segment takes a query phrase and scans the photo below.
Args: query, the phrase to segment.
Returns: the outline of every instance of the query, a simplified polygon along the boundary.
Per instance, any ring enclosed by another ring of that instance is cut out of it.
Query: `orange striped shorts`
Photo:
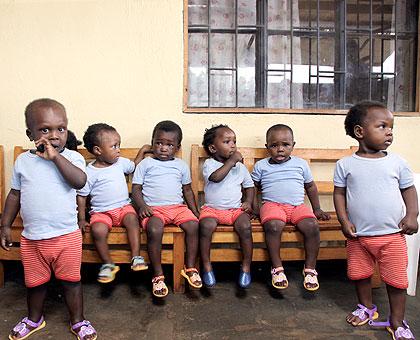
[[[265,202],[262,206],[260,210],[260,214],[261,224],[271,220],[280,220],[286,223],[290,222],[295,225],[302,220],[306,218],[316,218],[316,217],[310,208],[303,204],[295,206],[289,204],[285,204],[273,202]]]
[[[103,212],[93,212],[90,217],[90,225],[97,223],[102,223],[108,226],[108,229],[111,230],[113,226],[118,227],[122,225],[124,217],[128,214],[133,214],[137,216],[136,212],[131,204],[129,204],[122,207]]]
[[[371,277],[374,273],[375,261],[378,262],[381,280],[391,286],[401,289],[406,289],[408,285],[407,267],[408,261],[406,241],[404,235],[400,233],[386,235],[359,237],[355,239],[351,239],[347,240],[347,258],[348,266],[347,271],[349,279],[354,280],[359,280]]]
[[[20,250],[24,271],[25,283],[28,288],[36,287],[50,281],[51,277],[51,269],[54,273],[56,278],[60,280],[72,282],[78,282],[81,278],[80,273],[82,253],[82,235],[79,229],[68,234],[48,239],[38,240],[29,240],[22,236]]]
[[[212,218],[216,219],[219,224],[229,225],[233,225],[237,218],[241,215],[246,214],[241,208],[225,209],[227,210],[221,209],[217,209],[206,206],[203,206],[200,212],[199,220],[200,219],[201,220],[205,218]]]
[[[162,221],[164,225],[173,223],[178,226],[182,224],[190,221],[194,221],[198,222],[197,218],[189,208],[184,204],[178,204],[180,205],[157,206],[153,206],[151,207],[153,211],[153,216],[158,218]],[[146,229],[147,224],[149,220],[149,217],[142,220],[141,224],[143,229]]]

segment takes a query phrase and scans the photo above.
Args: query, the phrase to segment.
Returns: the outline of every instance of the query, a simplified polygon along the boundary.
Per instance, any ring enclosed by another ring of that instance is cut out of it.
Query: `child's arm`
[[[144,144],[139,150],[134,160],[135,165],[139,164],[144,158],[146,153],[152,153],[152,146],[148,144]]]
[[[342,232],[346,238],[353,238],[357,237],[356,233],[356,229],[355,227],[348,218],[346,207],[346,187],[339,187],[335,186],[333,196],[335,209],[337,214],[338,219],[342,227]]]
[[[418,202],[417,193],[414,185],[409,187],[401,190],[402,197],[404,202],[406,206],[406,214],[399,224],[399,228],[401,229],[404,234],[412,235],[418,231],[418,224],[417,217],[419,213],[418,206]]]
[[[253,207],[252,209],[254,198],[254,191],[255,193],[254,187],[247,187],[249,188],[244,188],[244,202],[242,202],[241,207],[241,209],[250,214],[254,213],[253,212]]]
[[[307,183],[304,184],[304,186],[305,190],[309,199],[314,213],[318,220],[328,220],[330,219],[330,215],[322,210],[320,207],[319,197],[317,187],[314,181],[311,182]]]
[[[44,145],[45,151],[41,153],[42,152],[37,151],[36,154],[40,157],[44,159],[52,161],[56,166],[59,171],[66,181],[71,187],[75,189],[79,189],[83,188],[86,182],[87,176],[81,169],[74,165],[68,160],[59,153],[51,144],[49,140],[45,138],[41,138],[34,143],[37,147],[42,144]]]
[[[209,177],[209,181],[215,182],[216,183],[220,182],[226,177],[230,170],[234,167],[237,162],[241,162],[243,158],[240,152],[237,151],[231,155],[226,161],[223,165],[223,166],[213,172]]]
[[[85,196],[77,195],[78,223],[79,227],[82,231],[84,233],[86,228],[89,224],[86,220],[86,206],[87,196]]]
[[[253,199],[252,206],[253,213],[257,216],[259,216],[259,208],[258,197],[258,192],[261,191],[261,186],[260,182],[258,182],[254,181],[255,190],[254,191],[254,195]]]
[[[1,218],[0,231],[0,244],[3,249],[8,250],[11,245],[12,245],[11,240],[11,232],[10,228],[20,209],[20,190],[11,189],[6,199],[3,213]]]
[[[194,194],[191,187],[191,184],[184,184],[186,185],[182,185],[183,196],[186,203],[188,207],[198,219],[199,216],[199,213],[196,202]]]
[[[139,215],[141,218],[145,218],[150,217],[153,215],[153,210],[145,203],[142,192],[142,185],[138,184],[133,184],[132,187],[132,197],[136,204],[139,208]]]

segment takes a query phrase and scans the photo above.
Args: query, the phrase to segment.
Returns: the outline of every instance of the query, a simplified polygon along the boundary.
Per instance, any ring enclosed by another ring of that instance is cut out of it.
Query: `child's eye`
[[[49,129],[48,128],[45,128],[41,129],[41,132],[44,133],[48,133],[49,131]]]
[[[65,128],[59,128],[58,131],[60,132],[64,132],[65,130]]]

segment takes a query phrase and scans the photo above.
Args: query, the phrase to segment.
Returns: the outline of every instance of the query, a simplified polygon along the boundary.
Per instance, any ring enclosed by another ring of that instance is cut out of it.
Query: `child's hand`
[[[50,142],[48,139],[43,137],[36,141],[35,140],[35,145],[37,149],[35,153],[36,153],[36,155],[44,159],[49,160],[53,160],[57,157],[59,153],[56,149]],[[44,151],[38,151],[41,150],[44,149]]]
[[[85,220],[79,220],[78,223],[80,230],[81,228],[82,233],[85,233],[87,225],[88,227],[89,225],[89,223]]]
[[[411,235],[417,232],[418,230],[418,226],[417,217],[415,216],[410,216],[406,215],[401,221],[398,226],[401,229],[403,234]]]
[[[246,212],[246,213],[251,214],[253,213],[252,206],[253,205],[248,202],[243,202],[241,205],[241,209]]]
[[[356,229],[354,225],[350,222],[343,225],[342,226],[342,231],[345,237],[349,239],[352,239],[357,237],[356,233]]]
[[[139,208],[139,215],[142,219],[153,216],[153,212],[152,208],[147,205],[145,205]]]
[[[152,146],[150,144],[147,144],[143,145],[140,149],[140,151],[142,154],[151,153],[153,152]]]
[[[239,151],[236,151],[228,158],[233,161],[236,165],[237,162],[242,162],[243,158],[243,157]]]
[[[323,211],[323,210],[319,208],[314,210],[313,209],[314,214],[318,220],[329,220],[331,218],[329,214]]]
[[[11,231],[9,227],[0,227],[0,244],[2,248],[8,251],[9,251],[9,247],[13,246],[12,245],[11,238]]]

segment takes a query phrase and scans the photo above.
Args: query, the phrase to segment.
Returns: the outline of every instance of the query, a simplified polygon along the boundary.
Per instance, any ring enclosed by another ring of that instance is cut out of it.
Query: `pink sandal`
[[[84,320],[72,325],[71,324],[70,331],[76,336],[78,340],[85,340],[90,339],[88,340],[93,340],[97,339],[97,332],[88,320]]]
[[[404,319],[402,323],[404,325],[399,327],[396,330],[392,329],[389,319],[387,321],[383,322],[381,322],[369,321],[369,325],[375,327],[385,327],[387,331],[391,334],[393,340],[397,340],[401,338],[408,339],[412,339],[414,340],[415,338],[408,325],[406,321]]]
[[[350,322],[348,322],[354,326],[361,326],[371,321],[378,319],[379,315],[377,312],[377,308],[376,305],[373,305],[372,309],[369,309],[365,306],[361,304],[356,305],[358,308],[351,313],[352,315],[357,316],[360,320],[359,324],[354,324]]]
[[[28,319],[28,317],[23,318],[20,322],[16,324],[9,335],[9,339],[12,340],[22,340],[27,338],[34,333],[40,330],[46,326],[46,323],[43,316],[42,316],[38,322],[36,323]]]

